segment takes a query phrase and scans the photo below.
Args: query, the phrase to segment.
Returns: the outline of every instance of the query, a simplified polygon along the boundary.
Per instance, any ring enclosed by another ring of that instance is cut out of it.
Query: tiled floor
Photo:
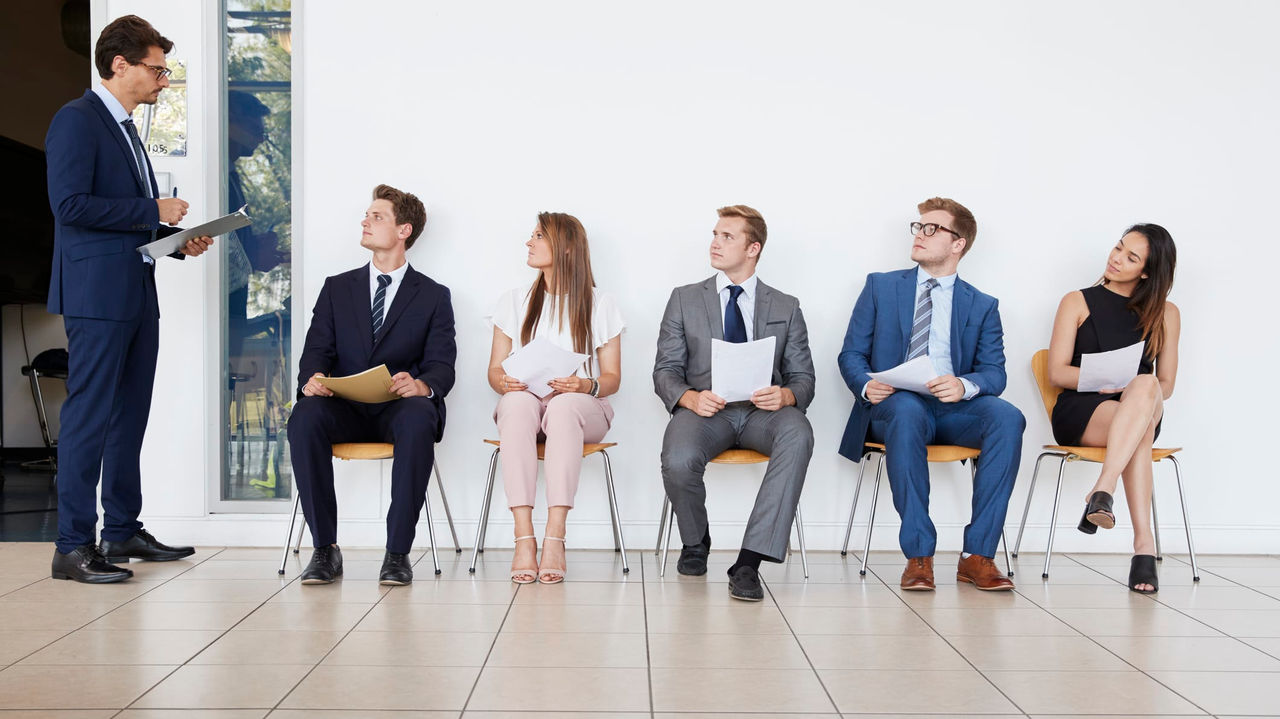
[[[386,589],[375,584],[381,550],[347,550],[345,579],[333,586],[303,587],[295,581],[307,552],[277,577],[278,549],[204,548],[189,562],[132,565],[137,578],[121,585],[88,586],[48,579],[50,544],[6,543],[0,554],[0,717],[132,718],[547,717],[716,717],[986,715],[1280,716],[1280,557],[1201,556],[1202,582],[1192,585],[1188,564],[1172,555],[1162,563],[1162,591],[1152,599],[1124,589],[1127,558],[1113,555],[1058,555],[1049,581],[1040,580],[1041,557],[1025,554],[1018,560],[1015,593],[985,593],[949,582],[950,559],[938,558],[938,592],[902,594],[896,586],[902,560],[892,553],[873,553],[869,575],[860,578],[856,558],[814,552],[806,582],[798,563],[763,568],[769,594],[757,605],[730,600],[723,573],[733,554],[714,553],[708,577],[659,576],[653,553],[634,552],[627,577],[613,552],[570,551],[569,581],[560,586],[513,586],[506,578],[511,551],[487,551],[476,575],[467,573],[468,555],[443,554],[444,574],[434,577],[423,551],[414,556],[419,579],[410,587]]]

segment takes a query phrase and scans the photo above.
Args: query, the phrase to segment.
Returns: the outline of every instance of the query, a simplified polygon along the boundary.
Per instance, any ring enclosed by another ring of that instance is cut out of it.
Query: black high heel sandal
[[[1156,571],[1156,558],[1152,555],[1134,555],[1131,560],[1131,567],[1128,579],[1129,590],[1143,594],[1155,594],[1158,590],[1158,577]],[[1140,590],[1135,587],[1141,584],[1151,585],[1152,589],[1148,590]]]
[[[1113,498],[1111,494],[1101,491],[1097,491],[1092,494],[1088,502],[1077,530],[1087,534],[1094,534],[1098,527],[1111,530],[1115,525],[1115,517],[1112,510],[1113,504]]]

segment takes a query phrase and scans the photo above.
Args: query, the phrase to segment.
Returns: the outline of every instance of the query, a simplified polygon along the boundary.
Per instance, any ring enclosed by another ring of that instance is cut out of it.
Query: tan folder
[[[381,403],[401,398],[388,390],[393,382],[385,363],[357,374],[344,377],[321,377],[316,380],[341,398],[364,403]]]

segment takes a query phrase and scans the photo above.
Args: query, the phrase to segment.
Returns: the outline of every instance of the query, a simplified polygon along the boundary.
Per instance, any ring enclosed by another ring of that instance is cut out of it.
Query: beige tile
[[[1019,586],[1017,593],[1024,596],[1037,605],[1050,610],[1078,608],[1135,609],[1152,608],[1156,603],[1156,598],[1130,591],[1118,585],[1113,588],[1101,588],[1096,585],[1075,585],[1052,583],[1036,583]]]
[[[1077,636],[955,636],[948,638],[953,646],[980,671],[995,670],[1028,670],[1065,671],[1102,670],[1129,671],[1133,668],[1087,637]]]
[[[835,713],[753,713],[700,713],[696,714],[682,713],[658,713],[654,714],[655,719],[806,719],[824,717],[838,717],[839,715]],[[899,715],[893,719],[903,719]],[[572,719],[578,719],[577,715]],[[937,719],[936,716],[929,719]]]
[[[591,667],[614,668],[647,667],[646,639],[643,633],[592,633],[580,632],[548,633],[522,633],[507,631],[504,627],[485,666],[506,667]]]
[[[1016,708],[974,670],[948,671],[821,670],[818,675],[842,712],[892,713],[903,712],[954,714],[969,713],[1002,714],[1019,713]]]
[[[598,582],[567,581],[552,585],[533,584],[521,586],[515,596],[516,606],[531,604],[544,605],[639,605],[645,603],[646,589],[640,582]]]
[[[852,584],[872,579],[869,573],[865,578],[859,574],[859,564],[809,564],[809,578],[805,577],[798,553],[789,561],[781,565],[769,564],[762,565],[760,572],[762,579],[771,584],[786,583],[829,583]],[[726,566],[714,577],[727,583]],[[674,566],[669,570],[674,572]],[[897,571],[900,575],[901,568]]]
[[[197,580],[169,581],[138,598],[137,602],[197,602],[208,603],[221,602],[244,603],[260,603],[266,601],[288,584],[288,580],[282,578],[259,580]]]
[[[652,634],[648,636],[650,664],[654,667],[699,670],[707,667],[725,669],[808,669],[809,664],[799,642],[793,636],[777,634]]]
[[[101,631],[81,630],[67,636],[22,661],[21,665],[65,665],[69,664],[104,665],[181,665],[219,637],[220,631],[177,630],[155,631],[111,630]]]
[[[611,563],[601,561],[569,563],[567,569],[566,582],[603,582],[640,583],[640,571],[638,562],[631,566],[631,571],[627,574],[623,573],[620,559]],[[509,581],[510,569],[509,559],[502,576]],[[629,554],[629,562],[633,560]]]
[[[1020,608],[1035,608],[1033,603],[1015,591],[986,591],[978,590],[971,585],[941,582],[934,591],[903,591],[894,583],[892,590],[906,606],[914,608],[986,608],[995,609]],[[939,574],[939,581],[944,578]]]
[[[258,604],[225,602],[213,603],[187,602],[135,602],[126,605],[89,624],[86,628],[95,630],[227,630],[253,611]]]
[[[139,597],[161,586],[162,582],[133,580],[97,585],[65,580],[57,580],[46,577],[39,581],[31,583],[4,595],[0,600],[0,604],[11,601],[30,602],[77,602],[122,604]]]
[[[133,581],[153,582],[170,580],[185,576],[188,572],[201,565],[205,560],[193,561],[194,557],[183,560],[164,562],[155,562],[135,561],[121,565],[131,569],[134,573]]]
[[[313,668],[309,665],[243,665],[187,665],[180,668],[132,705],[137,708],[166,709],[206,708],[232,709],[251,708],[271,708]]]
[[[510,609],[502,626],[503,632],[580,632],[603,633],[645,633],[645,608],[640,605],[577,605],[555,604],[515,604]]]
[[[1161,589],[1173,586],[1189,586],[1198,584],[1200,586],[1238,586],[1235,580],[1228,578],[1220,573],[1226,571],[1235,571],[1242,572],[1263,570],[1219,570],[1209,571],[1201,567],[1199,582],[1194,582],[1190,566],[1178,564],[1171,565],[1164,564],[1156,568]],[[1116,582],[1127,587],[1129,569],[1127,565],[1122,567],[1100,567],[1095,570],[1104,574]]]
[[[1275,715],[1280,712],[1280,700],[1277,696],[1277,688],[1280,684],[1280,674],[1252,672],[1170,672],[1161,671],[1150,673],[1153,678],[1212,714]]]
[[[227,561],[208,561],[189,568],[174,579],[180,581],[195,580],[239,579],[272,580],[279,578],[279,562],[267,560],[229,560]],[[291,578],[298,573],[292,566],[287,566],[284,578]],[[163,563],[169,565],[180,564],[177,562]]]
[[[119,715],[117,709],[97,710],[76,709],[72,710],[6,710],[0,709],[0,719],[110,719]]]
[[[12,630],[10,631],[0,631],[0,667],[13,663],[34,652],[56,641],[66,634],[62,631],[34,631]]]
[[[646,608],[648,630],[650,634],[726,633],[731,634],[790,634],[791,632],[779,610],[768,602],[752,603],[738,601],[733,604],[722,606],[687,604],[677,605],[651,606]]]
[[[378,604],[356,627],[356,631],[387,631],[464,632],[480,632],[497,633],[509,608],[504,605],[439,605],[427,609],[420,605],[410,604]]]
[[[1170,586],[1161,588],[1154,598],[1158,602],[1167,606],[1182,610],[1200,609],[1213,610],[1269,610],[1273,612],[1280,612],[1280,599],[1247,587],[1199,586]],[[1140,596],[1130,591],[1129,595]]]
[[[351,632],[324,660],[323,665],[475,667],[483,665],[496,636],[492,633],[439,632]]]
[[[1280,611],[1229,609],[1190,609],[1183,612],[1196,620],[1202,622],[1222,632],[1235,636],[1264,637],[1280,637]]]
[[[678,668],[654,668],[652,672],[653,710],[669,712],[676,711],[699,712],[717,711],[736,712],[830,712],[834,707],[812,669],[730,669],[710,668],[694,671]]]
[[[181,711],[179,719],[263,719],[269,710],[263,709],[189,709]],[[128,709],[117,715],[115,719],[171,719],[174,715],[174,711],[169,709]]]
[[[33,665],[29,666],[12,666],[0,672],[0,709],[75,709],[124,708],[176,668],[171,666],[137,665],[116,667],[109,682],[91,681],[76,681],[74,692],[68,691],[67,677],[92,677],[101,675],[101,667],[81,665],[65,665],[54,673],[46,666]]]
[[[561,712],[490,711],[467,711],[462,714],[463,719],[647,719],[651,716],[649,712],[576,712],[568,714]],[[683,719],[699,719],[694,715],[681,715]],[[704,715],[709,719],[715,719],[715,717]],[[790,715],[794,718],[802,715]]]
[[[580,711],[644,711],[649,709],[649,692],[647,671],[641,668],[519,668],[485,667],[467,706],[468,710],[539,711],[573,712]]]
[[[280,706],[287,709],[415,710],[461,710],[480,670],[476,668],[434,667],[382,667],[322,666],[316,668],[297,688],[292,691]]]
[[[1216,568],[1212,570],[1212,574],[1222,577],[1227,580],[1247,586],[1261,588],[1280,588],[1280,564],[1271,567],[1263,568],[1259,567],[1241,568]]]
[[[1141,671],[1280,671],[1280,660],[1259,651],[1234,638],[1226,637],[1165,637],[1144,636],[1140,637],[1099,637],[1096,641]]]
[[[120,605],[109,602],[85,602],[14,601],[0,603],[0,631],[61,631],[66,632],[76,629],[113,610]]]
[[[381,601],[387,604],[510,604],[517,592],[517,585],[509,581],[496,582],[492,581],[456,581],[440,582],[430,581],[420,582],[416,581],[408,586],[392,588]]]
[[[1247,637],[1241,639],[1246,643],[1268,654],[1273,657],[1280,658],[1280,638],[1261,638]]]
[[[1275,568],[1280,569],[1280,557],[1272,555],[1250,554],[1198,554],[1196,563],[1201,567],[1213,570],[1220,568]],[[1172,558],[1182,562],[1188,562],[1189,558],[1185,555],[1166,555],[1166,561]]]
[[[309,631],[245,630],[237,628],[225,633],[210,646],[190,660],[191,664],[239,665],[269,662],[279,664],[316,664],[342,639],[343,631]]]
[[[268,600],[268,604],[293,603],[320,604],[325,603],[370,604],[377,603],[390,594],[390,587],[384,587],[373,581],[339,581],[325,585],[304,585],[295,579],[282,590]]]
[[[905,607],[795,607],[784,609],[783,614],[792,631],[799,635],[828,634],[851,635],[890,635],[909,636],[932,635],[933,631],[915,612]]]
[[[1082,566],[1056,555],[1050,565],[1049,578],[1042,578],[1041,571],[1043,567],[1042,562],[1025,571],[1018,572],[1015,577],[1019,585],[1031,586],[1038,582],[1056,585],[1121,585],[1117,588],[1122,589],[1127,578],[1128,568],[1094,568]]]
[[[304,710],[290,709],[278,709],[273,711],[268,715],[268,719],[369,719],[373,716],[368,711],[324,710],[308,709]],[[455,710],[449,711],[404,711],[386,712],[376,715],[388,719],[458,719],[459,712]]]
[[[1086,636],[1220,636],[1219,632],[1197,620],[1171,609],[1159,606],[1146,609],[1055,609],[1053,614]]]
[[[809,635],[799,637],[804,652],[815,668],[824,669],[944,670],[962,670],[970,668],[969,664],[943,639],[932,633],[918,636],[843,636]]]
[[[677,606],[688,605],[725,607],[742,605],[741,600],[735,600],[728,593],[726,585],[719,582],[711,583],[699,581],[644,582],[644,601],[649,607],[673,605]],[[769,593],[771,587],[766,591],[765,604],[771,603]]]
[[[984,608],[962,608],[943,607],[939,608],[917,608],[921,616],[934,629],[944,636],[1066,636],[1077,635],[1076,631],[1043,609],[1032,607]]]
[[[1122,710],[1128,707],[1139,708],[1144,712],[1168,714],[1200,714],[1200,710],[1174,692],[1140,672],[1076,672],[1000,671],[986,672],[986,676],[1023,710],[1029,713],[1058,714],[1087,714],[1101,709]]]
[[[321,603],[280,603],[264,605],[258,608],[238,625],[237,629],[252,630],[291,630],[346,631],[355,626],[373,607],[369,604]]]
[[[847,585],[835,584],[792,584],[782,583],[769,585],[768,592],[778,605],[784,609],[794,607],[900,607],[904,605],[898,594],[877,581],[871,582],[864,581]]]

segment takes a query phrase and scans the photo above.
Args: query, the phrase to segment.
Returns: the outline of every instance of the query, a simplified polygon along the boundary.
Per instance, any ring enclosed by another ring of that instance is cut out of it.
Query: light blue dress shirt
[[[951,327],[954,290],[957,274],[934,278],[922,268],[918,268],[916,300],[915,306],[919,305],[926,282],[931,278],[936,280],[938,284],[931,292],[932,309],[931,324],[928,345],[928,354],[939,376],[954,375],[951,350]],[[979,392],[978,386],[965,378],[959,378],[965,389],[964,399],[970,399]]]
[[[131,116],[113,94],[101,83],[92,88],[94,92],[102,101],[115,121],[118,130],[122,133],[126,146],[130,148],[130,155],[134,157],[136,166],[139,171],[139,176],[144,177],[148,176],[147,167],[138,167],[136,154],[132,152],[132,139],[122,123]],[[154,265],[154,259],[142,254],[143,263]],[[146,185],[145,194],[150,197],[150,187]],[[155,235],[153,231],[152,237],[154,241]]]

